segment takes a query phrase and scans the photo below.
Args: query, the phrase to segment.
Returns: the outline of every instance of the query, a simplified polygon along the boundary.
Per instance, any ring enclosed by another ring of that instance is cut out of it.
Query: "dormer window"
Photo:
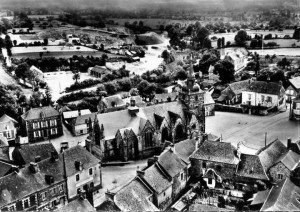
[[[45,117],[45,116],[44,112],[42,112],[41,111],[40,116],[43,120]]]
[[[83,170],[83,165],[81,161],[75,161],[75,166],[76,170],[81,171]]]

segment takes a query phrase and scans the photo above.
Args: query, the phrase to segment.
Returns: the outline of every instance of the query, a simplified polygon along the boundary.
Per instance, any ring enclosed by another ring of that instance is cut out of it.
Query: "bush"
[[[41,80],[39,80],[39,85],[41,88],[45,88],[47,85],[47,83],[45,81]]]

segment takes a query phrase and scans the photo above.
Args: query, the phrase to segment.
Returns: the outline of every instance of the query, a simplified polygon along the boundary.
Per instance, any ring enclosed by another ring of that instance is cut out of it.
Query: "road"
[[[265,133],[267,133],[267,143],[271,142],[277,138],[279,138],[286,145],[286,139],[290,137],[294,141],[300,140],[300,122],[290,121],[288,117],[289,117],[289,109],[285,112],[276,114],[271,114],[267,116],[259,116],[244,114],[221,112],[216,112],[215,116],[208,117],[206,121],[206,132],[216,134],[214,135],[221,136],[222,134],[223,141],[230,142],[234,145],[243,140],[245,145],[251,148],[258,149],[265,145]]]

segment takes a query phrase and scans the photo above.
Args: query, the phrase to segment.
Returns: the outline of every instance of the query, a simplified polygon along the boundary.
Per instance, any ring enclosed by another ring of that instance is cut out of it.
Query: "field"
[[[261,50],[257,49],[253,50],[250,50],[250,52],[256,52],[260,55],[267,55],[267,54],[271,55],[275,54],[279,56],[288,56],[293,57],[293,56],[297,57],[300,56],[300,49],[298,48],[280,48],[278,49],[267,49]]]

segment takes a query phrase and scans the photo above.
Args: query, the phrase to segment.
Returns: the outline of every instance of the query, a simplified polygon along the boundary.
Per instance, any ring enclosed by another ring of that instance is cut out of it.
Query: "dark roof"
[[[154,100],[155,99],[157,99],[159,103],[160,102],[168,102],[168,98],[170,97],[172,103],[172,101],[176,101],[176,100],[178,96],[178,92],[171,92],[173,93],[169,93],[155,94]]]
[[[98,114],[96,113],[93,113],[89,114],[83,115],[76,117],[75,121],[74,119],[74,124],[75,126],[85,124],[86,122],[87,119],[88,121],[90,117],[93,123],[94,119],[96,118],[94,117]]]
[[[30,144],[22,145],[20,149],[19,147],[19,151],[26,165],[27,164],[31,162],[35,162],[35,157],[40,156],[41,158],[41,160],[51,157],[51,152],[56,152],[56,150],[52,143],[46,143],[42,144],[36,144],[32,145]],[[17,151],[17,147],[16,149],[13,151]]]
[[[152,195],[152,194],[151,190],[147,187],[145,185],[139,178],[135,178],[135,179],[125,186],[119,191],[115,194],[114,199],[114,201],[118,208],[122,211],[158,211],[158,210],[148,198]]]
[[[99,66],[97,65],[91,68],[90,69],[90,70],[98,73],[103,74],[110,72],[112,72],[104,66]]]
[[[289,79],[289,81],[292,86],[293,87],[298,90],[299,88],[300,90],[300,75],[299,77],[295,77],[291,79]]]
[[[275,164],[278,159],[286,153],[288,152],[288,149],[286,147],[280,140],[276,139],[276,140],[270,143],[269,144],[258,151],[257,154],[258,155],[263,166],[266,172],[269,168]]]
[[[82,162],[83,166],[83,169],[87,169],[93,167],[99,163],[101,161],[98,159],[80,145],[78,145],[74,147],[68,149],[63,152],[64,156],[65,166],[66,172],[66,176],[68,177],[76,174],[78,171],[75,166],[75,161],[77,161]]]
[[[300,209],[300,201],[299,203],[300,195],[300,188],[293,184],[289,178],[286,178],[285,180],[273,186],[268,196],[261,209],[261,211],[299,211]]]
[[[53,211],[58,212],[89,212],[96,211],[96,209],[91,205],[87,199],[83,199],[79,198],[70,202],[66,205],[62,207],[55,210]]]
[[[291,171],[293,171],[297,166],[300,162],[300,155],[299,155],[296,153],[290,150],[287,152],[279,158],[278,159],[275,163],[281,162],[282,163]]]
[[[256,155],[241,154],[240,158],[240,162],[238,166],[237,173],[237,175],[242,177],[253,178],[259,180],[268,180],[267,174],[266,174],[259,157]]]
[[[45,180],[45,175],[52,175],[54,178],[54,183],[64,181],[64,173],[62,155],[59,155],[59,159],[55,161],[48,159],[42,161],[38,163],[39,170],[37,173],[33,173],[29,168],[29,164],[18,172],[14,172],[1,178],[0,179],[0,208],[17,200],[19,200],[38,191],[42,190],[48,187],[49,185]]]
[[[120,210],[112,200],[108,199],[103,202],[97,207],[97,211],[120,211]]]
[[[198,159],[208,161],[213,161],[221,163],[233,164],[237,165],[239,161],[239,160],[236,155],[236,150],[230,143],[214,141],[206,141],[191,155],[191,158],[196,159]]]
[[[117,94],[119,95],[115,95],[103,98],[101,101],[105,104],[107,108],[111,108],[116,107],[126,106],[126,104],[121,97],[121,95]],[[114,107],[113,105],[114,103]]]
[[[180,173],[185,167],[185,166],[180,158],[175,154],[174,154],[173,150],[170,150],[173,148],[168,148],[163,152],[162,152],[158,159],[158,162],[159,164],[167,174],[171,177],[173,177]]]
[[[5,163],[1,161],[0,162],[0,178],[4,176],[10,172],[12,168],[12,165]]]
[[[252,82],[252,80],[245,80],[241,81],[232,83],[223,91],[222,90],[222,95],[224,91],[224,93],[230,92],[229,91],[234,93],[236,95],[240,94],[244,91],[245,91],[249,90],[250,86],[250,85]]]
[[[250,91],[258,93],[269,94],[276,95],[280,95],[281,93],[281,89],[283,89],[282,85],[280,83],[270,82],[259,81],[255,81],[251,83],[250,87]]]
[[[175,153],[186,163],[188,164],[190,163],[189,156],[195,151],[196,147],[196,145],[197,141],[194,139],[188,139],[177,143],[174,145],[175,149]]]
[[[158,164],[153,164],[152,166],[146,169],[144,174],[143,179],[150,185],[153,190],[159,194],[161,193],[171,186],[172,186],[172,184],[162,172],[157,165]]]
[[[45,116],[46,119],[48,117],[59,116],[59,112],[54,109],[54,108],[50,106],[46,106],[46,107],[33,108],[28,111],[24,114],[22,116],[23,119],[27,121],[28,120],[41,119],[41,114],[43,113]]]

